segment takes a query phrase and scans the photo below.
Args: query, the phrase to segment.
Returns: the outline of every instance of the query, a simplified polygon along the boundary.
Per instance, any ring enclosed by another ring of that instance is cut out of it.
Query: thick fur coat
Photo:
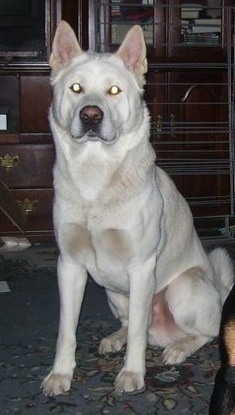
[[[191,213],[188,205],[167,174],[155,164],[155,153],[150,143],[150,117],[143,98],[144,75],[147,71],[146,50],[142,29],[137,25],[132,28],[115,54],[98,54],[81,50],[74,33],[68,24],[62,20],[55,34],[50,62],[52,70],[51,81],[54,94],[49,116],[56,149],[56,160],[54,168],[54,219],[55,233],[60,252],[58,263],[58,278],[60,297],[60,322],[55,361],[52,370],[43,382],[44,394],[51,395],[62,393],[70,388],[75,363],[76,331],[88,273],[106,289],[109,304],[114,314],[121,322],[120,329],[101,341],[99,349],[100,353],[118,352],[126,343],[126,354],[124,364],[115,381],[115,389],[117,393],[142,390],[144,386],[145,366],[145,351],[148,342],[163,348],[163,358],[166,364],[178,364],[218,334],[222,305],[233,283],[233,268],[227,253],[221,249],[216,249],[207,256],[195,230]]]

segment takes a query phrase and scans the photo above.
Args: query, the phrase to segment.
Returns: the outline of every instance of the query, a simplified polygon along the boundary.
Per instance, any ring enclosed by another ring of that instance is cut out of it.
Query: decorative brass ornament
[[[27,215],[31,213],[37,209],[38,205],[38,200],[34,200],[32,201],[27,198],[25,198],[25,199],[21,201],[22,200],[17,200],[18,205],[19,205],[25,214]]]
[[[4,155],[6,156],[0,157],[0,167],[4,168],[7,172],[8,171],[18,164],[19,160],[19,156],[18,155],[12,156],[8,154]]]

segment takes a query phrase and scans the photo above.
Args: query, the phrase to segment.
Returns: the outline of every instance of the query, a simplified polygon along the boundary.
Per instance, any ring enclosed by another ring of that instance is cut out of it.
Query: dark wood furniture
[[[233,46],[234,9],[232,0],[212,1],[213,8],[209,8],[208,0],[187,1],[189,12],[194,12],[194,18],[185,18],[186,11],[185,2],[177,0],[140,1],[82,0],[44,0],[46,36],[44,40],[44,47],[38,56],[35,49],[24,56],[18,57],[17,53],[1,50],[0,44],[0,106],[8,107],[8,129],[0,132],[0,177],[9,185],[23,209],[28,213],[26,236],[32,241],[45,241],[53,239],[52,208],[53,197],[52,170],[54,159],[54,148],[47,117],[51,96],[49,79],[50,71],[47,61],[56,25],[62,17],[72,25],[84,49],[90,48],[99,51],[115,51],[129,27],[137,23],[142,25],[145,32],[148,49],[149,71],[147,76],[146,95],[152,118],[151,140],[156,151],[158,163],[168,171],[182,193],[188,200],[192,209],[199,234],[203,237],[217,237],[222,235],[221,228],[228,233],[233,221],[233,170],[232,128]],[[0,235],[14,235],[18,234],[7,218],[0,214]],[[196,26],[202,18],[206,19],[204,33]],[[208,18],[207,13],[213,13]]]
[[[233,188],[234,184],[233,157],[233,106],[234,102],[233,91],[233,53],[234,9],[233,2],[229,0],[215,1],[206,0],[192,1],[169,0],[147,1],[123,1],[118,4],[109,0],[89,1],[94,18],[93,23],[94,32],[90,29],[90,42],[94,49],[102,51],[113,51],[120,43],[124,35],[132,24],[141,24],[144,30],[148,47],[149,72],[147,76],[146,97],[152,118],[152,142],[156,151],[158,164],[168,171],[179,189],[189,202],[193,212],[197,229],[202,237],[221,237],[225,231],[227,237],[234,224],[234,207]]]

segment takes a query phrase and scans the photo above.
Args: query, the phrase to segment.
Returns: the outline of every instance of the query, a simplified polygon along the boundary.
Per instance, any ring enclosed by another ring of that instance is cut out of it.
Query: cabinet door
[[[188,61],[197,60],[203,61],[219,60],[227,54],[227,48],[231,47],[232,35],[232,22],[234,9],[232,0],[201,0],[191,1],[169,0],[168,17],[166,24],[168,31],[168,57],[178,57]]]
[[[15,65],[21,67],[33,64],[34,67],[43,64],[48,60],[50,53],[52,41],[57,23],[61,20],[61,7],[62,1],[51,0],[15,1],[10,0],[1,2],[0,13],[0,19],[1,37],[0,48],[1,66]]]
[[[48,112],[52,97],[49,79],[49,76],[41,75],[21,75],[20,80],[20,100],[21,104],[20,109],[20,119],[21,123],[20,130],[23,133],[31,133],[35,132],[40,133],[45,133],[50,132],[50,129],[48,119]]]
[[[231,153],[230,149],[231,133],[229,118],[228,83],[226,71],[202,71],[193,70],[166,72],[151,71],[148,75],[146,89],[146,97],[152,119],[151,140],[157,156],[157,164],[169,173],[179,190],[188,201],[192,210],[200,236],[221,236],[221,230],[224,226],[224,218],[231,214],[231,198],[233,193],[231,187]]]
[[[181,157],[187,158],[192,151],[195,158],[208,159],[222,159],[227,158],[228,144],[228,114],[229,110],[228,95],[228,86],[227,73],[218,71],[201,71],[195,70],[191,71],[168,72],[168,95],[167,99],[168,105],[168,119],[173,118],[172,125],[172,130],[174,137],[183,145]],[[178,153],[181,154],[181,147],[178,147]]]
[[[4,75],[0,76],[0,92],[1,90],[0,99],[0,108],[6,108],[7,116],[7,130],[1,130],[1,136],[7,133],[6,132],[10,133],[14,133],[18,132],[19,128],[19,77],[16,73],[16,75]]]
[[[175,181],[183,194],[190,201],[194,215],[229,214],[230,204],[230,162],[229,127],[228,112],[229,114],[227,87],[227,72],[216,72],[192,71],[188,72],[169,73],[168,102],[168,119],[172,129],[172,139],[168,155],[172,172]]]

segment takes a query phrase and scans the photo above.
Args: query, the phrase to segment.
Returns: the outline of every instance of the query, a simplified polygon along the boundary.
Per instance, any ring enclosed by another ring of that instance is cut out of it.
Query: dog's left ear
[[[82,53],[82,49],[80,47],[75,34],[72,28],[67,22],[62,20],[57,27],[54,38],[52,46],[52,50],[49,61],[49,65],[54,72],[57,72],[69,63],[72,58],[80,53]]]
[[[139,25],[134,25],[129,31],[123,41],[121,45],[116,53],[123,60],[125,65],[128,69],[134,73],[138,80],[142,80],[144,75],[147,71],[148,67],[147,65],[146,50],[146,46],[143,31]]]

